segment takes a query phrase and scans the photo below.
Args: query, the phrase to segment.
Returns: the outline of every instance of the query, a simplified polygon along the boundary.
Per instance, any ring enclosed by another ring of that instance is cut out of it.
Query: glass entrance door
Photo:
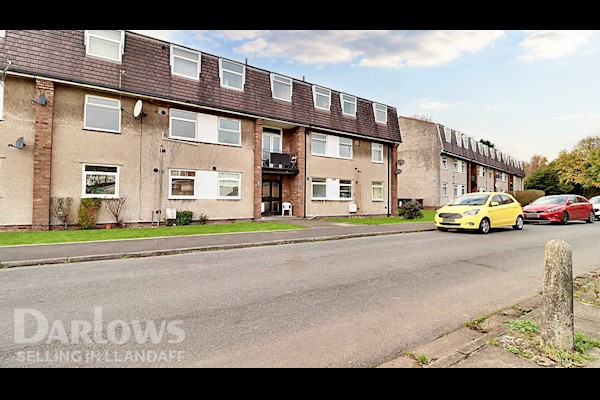
[[[262,202],[264,206],[264,210],[262,215],[279,215],[281,212],[281,180],[275,180],[267,179],[262,181]]]

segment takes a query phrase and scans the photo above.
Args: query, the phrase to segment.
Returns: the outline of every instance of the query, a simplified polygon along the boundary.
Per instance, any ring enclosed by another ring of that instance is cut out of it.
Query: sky
[[[475,138],[489,140],[500,150],[521,161],[529,161],[534,154],[544,155],[550,161],[556,158],[561,150],[571,151],[582,138],[600,135],[600,31],[564,30],[243,30],[137,30],[136,32],[225,58],[284,75],[395,107],[401,117],[425,116],[436,122]]]

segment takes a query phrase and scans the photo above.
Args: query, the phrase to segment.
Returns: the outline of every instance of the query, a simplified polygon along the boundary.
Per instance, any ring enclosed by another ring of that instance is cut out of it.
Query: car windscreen
[[[484,205],[487,201],[489,197],[489,194],[482,195],[472,195],[462,196],[449,203],[450,206],[465,205],[477,205],[475,206]]]
[[[589,202],[596,204],[600,204],[600,196],[596,196],[591,198],[590,197]]]
[[[558,204],[562,204],[566,202],[568,197],[569,196],[560,195],[556,195],[558,196],[548,196],[539,198],[530,204],[535,205],[539,205]]]

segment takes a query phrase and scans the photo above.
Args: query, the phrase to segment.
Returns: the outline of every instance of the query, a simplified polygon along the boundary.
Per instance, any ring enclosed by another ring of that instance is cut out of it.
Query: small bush
[[[203,213],[202,212],[198,221],[200,223],[198,224],[205,225],[208,220],[208,216],[205,214]]]
[[[414,200],[404,202],[402,206],[398,208],[398,214],[399,216],[409,220],[423,218],[423,214],[421,210],[421,206],[420,203]]]
[[[67,229],[68,225],[68,221],[73,199],[72,197],[51,197],[51,210],[53,215],[57,218],[64,224],[64,228]]]
[[[80,200],[78,212],[78,224],[81,229],[94,229],[97,223],[98,215],[102,205],[102,199],[98,198],[84,198]]]
[[[183,210],[185,211],[177,211],[176,214],[176,218],[175,222],[177,226],[185,225],[189,225],[192,220],[193,215],[192,211]]]
[[[545,195],[545,193],[543,190],[529,189],[528,190],[516,191],[514,196],[516,200],[524,206]]]
[[[112,214],[118,227],[124,227],[124,222],[121,218],[121,214],[123,206],[126,200],[124,197],[122,198],[117,198],[105,199],[104,201],[111,214]]]

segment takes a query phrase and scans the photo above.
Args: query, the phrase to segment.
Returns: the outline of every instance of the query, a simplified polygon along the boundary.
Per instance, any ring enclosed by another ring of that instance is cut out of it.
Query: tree
[[[415,114],[411,117],[414,119],[417,119],[429,122],[431,122],[433,121],[433,117],[430,115],[423,115]]]
[[[524,188],[527,190],[535,189],[544,191],[546,195],[552,195],[568,193],[574,193],[578,191],[575,185],[567,183],[562,183],[554,161],[548,165],[531,173],[530,175],[525,177]]]
[[[524,170],[525,176],[529,175],[533,172],[545,167],[548,165],[548,161],[547,157],[542,155],[536,154],[534,154],[531,158],[529,162],[525,162],[524,165]]]
[[[600,136],[583,138],[572,151],[562,150],[555,162],[555,167],[562,183],[581,186],[583,190],[595,189],[600,188]]]
[[[483,144],[489,146],[487,147],[496,149],[495,144],[494,144],[490,141],[485,139],[480,139],[479,142]]]

